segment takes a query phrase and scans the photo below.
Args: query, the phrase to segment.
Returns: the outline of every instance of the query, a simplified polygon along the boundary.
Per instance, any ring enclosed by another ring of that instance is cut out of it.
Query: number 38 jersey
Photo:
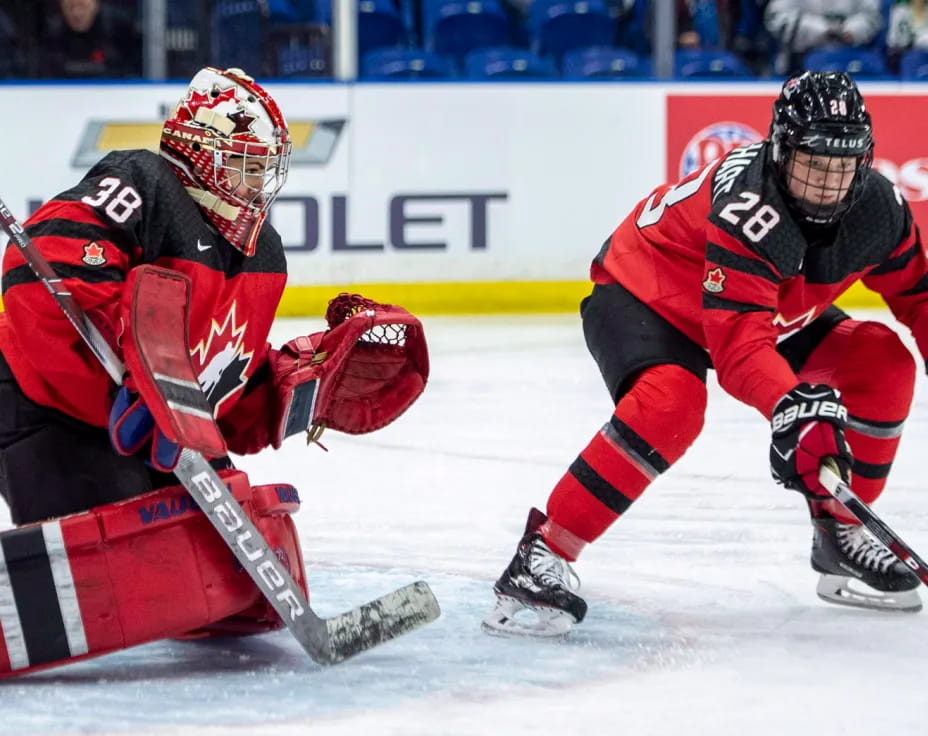
[[[618,282],[708,352],[723,389],[770,417],[774,403],[799,382],[784,358],[776,350],[777,342],[812,322],[858,279],[881,295],[897,318],[912,330],[923,357],[928,355],[928,260],[907,204],[889,181],[876,172],[870,172],[861,199],[846,213],[839,225],[826,231],[800,227],[788,210],[768,160],[768,141],[735,149],[677,183],[658,187],[619,225],[592,264],[591,275],[595,283]]]
[[[138,150],[113,152],[96,164],[79,183],[43,205],[26,223],[26,232],[84,311],[114,344],[119,340],[118,302],[127,272],[139,264],[153,264],[185,273],[192,281],[188,331],[189,348],[200,383],[218,418],[228,413],[242,395],[246,382],[267,361],[267,338],[286,280],[286,260],[279,235],[266,222],[261,231],[255,255],[249,259],[228,243],[208,221],[166,161],[150,151]],[[36,279],[17,247],[8,247],[4,255],[2,283],[5,312],[0,316],[0,348],[23,392],[35,402],[58,409],[84,422],[101,427],[107,424],[111,381],[41,282]]]

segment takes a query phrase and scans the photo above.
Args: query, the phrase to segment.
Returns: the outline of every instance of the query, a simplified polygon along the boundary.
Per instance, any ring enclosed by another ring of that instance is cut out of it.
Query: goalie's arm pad
[[[316,425],[352,434],[367,433],[388,425],[402,414],[423,392],[429,373],[428,351],[421,322],[402,307],[379,304],[358,295],[342,294],[331,301],[326,316],[330,329],[291,340],[278,350],[269,350],[265,380],[249,392],[249,386],[239,404],[219,421],[230,449],[237,454],[256,452],[269,445],[278,449],[285,438]]]

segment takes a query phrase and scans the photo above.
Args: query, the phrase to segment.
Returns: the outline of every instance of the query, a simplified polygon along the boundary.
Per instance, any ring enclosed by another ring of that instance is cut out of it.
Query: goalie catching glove
[[[847,410],[835,390],[828,386],[800,383],[783,397],[774,408],[771,420],[772,432],[770,455],[771,472],[776,481],[811,498],[829,498],[830,494],[818,480],[820,465],[825,458],[834,457],[843,481],[849,482],[852,455],[844,435],[847,422]]]
[[[317,439],[323,427],[351,434],[362,434],[382,428],[398,418],[423,392],[429,373],[428,351],[421,322],[402,307],[378,303],[356,294],[341,294],[330,302],[326,314],[327,330],[291,340],[268,356],[268,376],[220,422],[231,450],[239,454],[254,453],[269,445],[278,449],[285,438],[303,431],[310,431],[309,440]]]

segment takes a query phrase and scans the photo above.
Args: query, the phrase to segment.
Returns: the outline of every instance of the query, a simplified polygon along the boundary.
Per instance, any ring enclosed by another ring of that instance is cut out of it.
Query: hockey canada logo
[[[709,270],[703,283],[705,290],[711,293],[716,294],[721,293],[724,289],[723,285],[726,278],[726,276],[720,267]]]
[[[208,336],[197,344],[191,351],[198,374],[198,380],[207,399],[216,414],[222,402],[237,392],[247,381],[246,373],[253,356],[253,351],[245,352],[244,339],[248,322],[238,324],[236,320],[236,302],[233,302],[222,322],[212,320]]]
[[[106,259],[104,253],[104,248],[94,241],[86,243],[83,247],[84,253],[82,258],[82,262],[90,266],[100,266],[106,264]]]

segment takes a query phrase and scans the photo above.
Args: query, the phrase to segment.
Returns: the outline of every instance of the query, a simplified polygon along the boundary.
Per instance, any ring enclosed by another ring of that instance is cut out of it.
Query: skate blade
[[[824,601],[835,604],[874,610],[915,613],[922,609],[922,603],[917,590],[889,592],[878,591],[855,579],[844,576],[821,574],[815,593]]]
[[[545,606],[532,605],[514,598],[499,595],[496,607],[482,622],[481,627],[484,632],[496,636],[529,637],[552,639],[562,638],[569,634],[575,621],[571,615],[563,611]]]

